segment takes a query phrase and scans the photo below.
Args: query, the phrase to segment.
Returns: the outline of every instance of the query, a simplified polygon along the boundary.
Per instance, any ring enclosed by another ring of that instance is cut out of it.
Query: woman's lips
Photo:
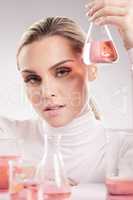
[[[53,106],[47,106],[44,110],[45,114],[49,117],[55,117],[59,115],[62,110],[65,106],[66,105],[57,105]]]

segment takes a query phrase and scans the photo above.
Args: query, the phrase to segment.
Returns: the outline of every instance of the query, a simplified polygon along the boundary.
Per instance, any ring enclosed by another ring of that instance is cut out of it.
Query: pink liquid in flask
[[[71,193],[70,188],[63,187],[59,188],[56,186],[57,187],[53,186],[46,185],[44,186],[43,195],[44,199],[49,200],[70,200],[71,198]]]
[[[108,194],[107,200],[133,200],[133,180],[129,180],[125,179],[125,180],[120,178],[116,179],[114,178],[110,178],[106,180],[106,183]]]
[[[89,54],[90,58],[90,61],[93,63],[110,63],[114,62],[118,59],[118,55],[112,41],[110,40],[107,40],[103,41],[92,41],[90,44],[90,51],[89,49],[90,56]]]

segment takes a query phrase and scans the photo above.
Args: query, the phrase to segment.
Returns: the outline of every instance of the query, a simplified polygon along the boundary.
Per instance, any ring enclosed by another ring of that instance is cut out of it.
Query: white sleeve
[[[124,176],[131,178],[132,177],[133,179],[133,172],[132,174],[133,170],[133,131],[132,133],[130,132],[131,133],[126,133],[124,137],[123,138],[123,142],[122,142],[119,154],[119,168],[118,166],[119,172],[119,176],[123,177]]]
[[[11,120],[5,117],[1,117],[0,115],[0,137],[13,137],[14,130],[16,126],[15,120]]]
[[[43,132],[42,125],[38,120],[34,119],[17,120],[4,117],[1,117],[0,115],[0,138],[16,138],[21,144],[20,149],[22,150],[21,154],[22,153],[24,159],[33,160],[38,162],[42,158],[44,146],[43,148]],[[8,147],[10,150],[10,146],[8,146]]]
[[[35,120],[21,120],[23,121],[19,120],[11,119],[4,117],[0,116],[0,137],[8,137],[23,138],[23,139],[26,138],[33,136],[36,132],[36,124],[37,124]]]
[[[107,155],[107,171],[109,174],[109,175],[113,173],[120,177],[133,177],[133,130],[123,130],[111,129],[113,130],[108,130],[108,138]]]
[[[129,58],[132,64],[133,64],[133,48],[132,48],[127,51],[128,53]]]

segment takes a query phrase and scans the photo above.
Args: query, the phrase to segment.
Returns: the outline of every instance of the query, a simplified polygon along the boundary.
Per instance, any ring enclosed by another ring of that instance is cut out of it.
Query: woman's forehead
[[[72,48],[70,42],[66,39],[62,37],[56,36],[51,36],[53,37],[48,37],[36,42],[31,43],[31,44],[24,47],[22,49],[19,56],[19,62],[21,66],[35,66],[43,64],[43,65],[48,66],[52,66],[56,64],[65,60],[71,60],[76,59],[76,54],[77,54]]]
[[[40,40],[32,43],[29,46],[28,44],[29,48],[28,48],[30,52],[37,54],[37,52],[42,53],[46,54],[48,51],[48,53],[50,52],[53,56],[56,53],[64,54],[62,53],[70,54],[74,53],[74,51],[72,47],[71,41],[70,41],[67,39],[63,37],[59,36],[49,36],[51,37],[47,37]]]

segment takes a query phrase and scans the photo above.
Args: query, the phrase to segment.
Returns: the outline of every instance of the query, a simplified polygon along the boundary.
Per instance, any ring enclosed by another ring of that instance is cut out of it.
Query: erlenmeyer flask
[[[118,53],[112,38],[111,34],[107,25],[103,25],[101,26],[93,24],[95,23],[90,23],[90,25],[85,43],[83,51],[83,60],[85,64],[98,63],[112,63],[117,61],[118,59]]]
[[[40,189],[42,194],[42,198],[39,199],[46,200],[44,199],[51,200],[69,200],[70,198],[71,192],[71,188],[65,174],[64,165],[60,150],[60,143],[61,135],[49,135],[45,134],[45,140],[44,155],[42,160],[39,165],[37,170],[36,177],[40,183],[41,187]]]

